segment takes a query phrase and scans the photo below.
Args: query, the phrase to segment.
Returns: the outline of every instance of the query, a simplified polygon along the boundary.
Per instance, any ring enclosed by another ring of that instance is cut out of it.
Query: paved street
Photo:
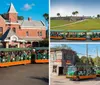
[[[72,81],[68,79],[64,76],[60,76],[52,75],[50,80],[51,84],[49,85],[100,85],[100,77],[98,77],[95,79],[82,80],[78,81]]]
[[[26,65],[16,66],[4,68],[0,68],[0,85],[48,85],[48,80],[49,82],[48,77],[49,79],[48,72],[48,64],[28,64],[30,65]]]

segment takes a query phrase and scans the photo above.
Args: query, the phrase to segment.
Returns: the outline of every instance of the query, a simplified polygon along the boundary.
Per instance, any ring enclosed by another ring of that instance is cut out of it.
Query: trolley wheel
[[[26,65],[26,63],[22,64],[25,65]]]
[[[75,80],[78,81],[81,79],[77,76]]]
[[[74,81],[76,79],[70,78],[71,81]]]

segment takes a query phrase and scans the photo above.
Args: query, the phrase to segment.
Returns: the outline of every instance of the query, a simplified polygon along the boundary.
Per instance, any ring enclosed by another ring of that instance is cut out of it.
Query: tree
[[[72,11],[72,15],[76,15],[76,17],[79,12],[78,11],[74,11],[73,13]]]
[[[24,17],[22,16],[18,16],[18,20],[24,20]]]
[[[49,40],[48,39],[44,39],[44,40],[39,42],[39,46],[42,47],[49,47]]]
[[[49,14],[45,13],[44,12],[43,16],[46,22],[44,23],[47,23],[48,27],[49,29],[49,27],[48,23],[49,25]],[[50,37],[49,36],[49,30],[48,28],[46,31],[46,38]]]
[[[80,61],[84,64],[89,64],[88,61],[89,61],[87,57],[86,56],[82,56],[80,59]]]
[[[100,61],[100,57],[95,57],[94,59],[94,63],[96,66],[100,66],[100,62],[98,61]]]
[[[45,13],[44,12],[43,16],[45,20],[49,23],[49,14]]]
[[[93,66],[94,66],[94,62],[92,58],[90,57],[83,56],[80,58],[80,62],[84,63],[82,64],[87,64]]]
[[[73,17],[75,14],[75,12],[72,12]]]
[[[100,18],[100,14],[97,14],[97,18],[99,19]]]
[[[75,15],[78,16],[76,15],[80,13],[77,11],[75,11]]]
[[[61,16],[60,13],[57,13],[57,16],[60,17]]]
[[[89,62],[89,66],[90,65],[94,66],[94,62],[92,58],[90,57],[88,58]]]

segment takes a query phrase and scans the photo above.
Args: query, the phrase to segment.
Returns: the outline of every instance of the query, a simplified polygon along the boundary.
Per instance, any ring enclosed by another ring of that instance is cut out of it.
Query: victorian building
[[[6,19],[4,19],[1,15],[0,18],[0,36],[1,34],[0,38],[0,42],[4,45],[3,46],[7,48],[12,47],[26,47],[35,46],[39,43],[38,42],[46,38],[46,28],[45,24],[41,21],[36,21],[32,20],[29,16],[28,20],[18,20],[18,13],[14,7],[15,6],[11,3],[6,16]]]

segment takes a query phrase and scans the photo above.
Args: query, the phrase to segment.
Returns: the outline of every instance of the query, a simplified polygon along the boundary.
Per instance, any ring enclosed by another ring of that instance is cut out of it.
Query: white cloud
[[[34,5],[35,7],[35,4],[34,3],[30,4],[27,3],[25,4],[24,5],[21,9],[25,11],[31,10]]]

